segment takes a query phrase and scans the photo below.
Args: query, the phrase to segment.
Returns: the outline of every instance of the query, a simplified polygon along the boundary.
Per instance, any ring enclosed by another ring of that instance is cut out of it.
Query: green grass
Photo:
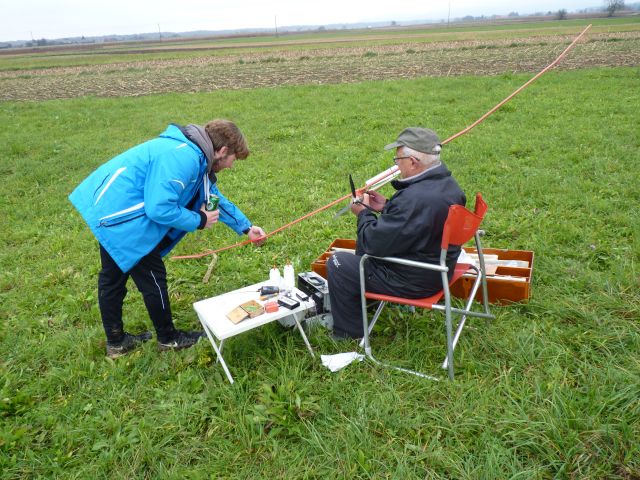
[[[527,304],[496,308],[496,321],[470,321],[456,352],[456,381],[429,382],[362,362],[333,375],[309,356],[300,336],[275,324],[230,340],[224,349],[237,383],[229,386],[207,342],[183,352],[160,354],[152,341],[138,352],[117,361],[104,360],[104,338],[96,302],[97,244],[65,196],[96,166],[126,148],[158,134],[170,122],[203,122],[217,116],[234,119],[246,133],[254,154],[220,176],[220,188],[268,232],[348,192],[347,173],[352,173],[358,185],[391,164],[390,154],[381,149],[407,125],[427,125],[446,137],[462,129],[525,81],[526,76],[435,78],[112,99],[93,98],[40,102],[0,103],[3,128],[0,144],[0,266],[0,477],[7,478],[638,478],[640,474],[640,342],[638,164],[640,159],[638,67],[549,73],[479,127],[446,147],[444,158],[470,199],[479,190],[489,203],[484,246],[535,250],[532,300]],[[354,219],[347,215],[332,221],[333,212],[325,212],[274,237],[260,249],[245,247],[222,253],[210,284],[201,283],[209,260],[167,261],[174,317],[179,328],[198,327],[192,302],[264,279],[271,265],[291,259],[300,272],[335,238],[354,236]],[[383,357],[401,360],[405,365],[430,369],[444,356],[442,317],[390,309],[383,317],[374,343]],[[221,226],[189,235],[173,253],[186,254],[230,244],[238,238]],[[135,331],[151,327],[139,295],[133,286],[124,309],[127,326]],[[310,338],[318,353],[335,353],[355,346],[337,346],[319,329]]]
[[[636,31],[640,28],[640,17],[625,17],[621,18],[600,18],[558,21],[503,23],[487,22],[474,24],[435,25],[425,28],[406,28],[359,30],[295,33],[278,36],[264,36],[197,39],[186,41],[169,41],[97,45],[80,48],[64,47],[48,51],[0,55],[0,71],[24,70],[85,65],[103,65],[136,61],[145,61],[192,58],[206,56],[222,56],[232,54],[277,53],[283,51],[302,51],[355,47],[374,47],[378,45],[390,45],[410,42],[418,44],[424,43],[466,41],[489,41],[511,39],[517,40],[534,36],[561,35],[575,36],[588,25],[593,24],[590,34]],[[196,47],[200,50],[188,50]]]

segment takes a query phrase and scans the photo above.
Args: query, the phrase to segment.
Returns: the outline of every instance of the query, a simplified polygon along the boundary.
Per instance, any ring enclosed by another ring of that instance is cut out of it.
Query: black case
[[[278,304],[282,306],[291,310],[295,309],[296,308],[300,305],[300,302],[291,298],[287,297],[281,297],[279,298],[278,299]]]
[[[326,280],[315,272],[304,272],[298,274],[297,288],[302,291],[314,301],[316,305],[316,314],[326,313],[330,312],[330,305],[328,285]]]

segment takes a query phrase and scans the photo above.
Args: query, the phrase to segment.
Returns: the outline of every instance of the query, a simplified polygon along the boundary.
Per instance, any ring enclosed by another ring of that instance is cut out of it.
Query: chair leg
[[[446,329],[447,345],[448,375],[451,381],[454,378],[453,355],[454,351],[452,333],[452,322],[451,301],[449,289],[446,274],[443,272],[443,279],[445,303],[445,317]]]
[[[375,324],[383,309],[386,304],[386,302],[382,301],[380,301],[373,318],[369,325],[368,330],[368,334],[370,335],[375,325]],[[364,343],[364,336],[359,343],[359,347],[363,349]]]
[[[388,363],[382,362],[376,359],[372,354],[370,348],[368,354],[367,352],[367,357],[372,361],[378,365],[385,367],[394,369],[402,372],[411,374],[419,377],[424,378],[435,381],[440,381],[440,379],[436,377],[425,374],[424,373],[396,366]]]
[[[487,285],[485,264],[483,255],[480,255],[482,248],[480,239],[480,235],[477,231],[474,236],[479,260],[480,267],[480,271],[477,275],[481,276],[482,289],[483,301],[484,312],[488,315],[490,315],[488,295],[488,287]],[[475,298],[475,294],[474,296],[471,298]]]
[[[453,363],[453,354],[452,335],[451,316],[449,312],[446,319],[447,341],[447,359],[448,375],[451,380],[455,379],[454,378]]]
[[[391,364],[385,363],[378,360],[373,356],[369,337],[370,333],[386,302],[381,302],[376,311],[373,321],[369,325],[368,318],[368,314],[366,306],[364,271],[364,258],[360,265],[361,298],[361,303],[363,323],[363,332],[364,336],[360,344],[364,346],[365,355],[373,362],[381,366],[392,368],[396,370],[432,380],[439,381],[436,377],[430,376],[420,372],[395,366]]]
[[[463,328],[465,323],[466,317],[466,315],[463,315],[459,323],[454,336],[452,344],[452,350],[455,351],[455,348]],[[441,366],[442,369],[447,369],[449,364],[449,355],[447,354]]]
[[[359,267],[360,282],[361,296],[361,305],[363,325],[363,338],[361,342],[365,342],[364,343],[365,354],[369,355],[370,353],[369,334],[370,330],[369,326],[367,309],[366,306],[365,287],[365,283],[364,264],[366,260],[366,256],[363,256],[360,262]]]
[[[470,294],[465,305],[465,311],[469,311],[474,301],[477,292],[480,285],[480,278],[477,277],[475,281]],[[463,313],[459,322],[453,339],[452,346],[454,351],[458,341],[461,334],[466,321],[467,315]],[[446,356],[441,366],[442,369],[447,369],[449,361],[448,360],[448,356]]]

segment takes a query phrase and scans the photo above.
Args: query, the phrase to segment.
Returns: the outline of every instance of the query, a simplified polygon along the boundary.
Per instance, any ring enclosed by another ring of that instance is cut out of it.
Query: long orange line
[[[467,133],[479,124],[527,87],[549,70],[559,63],[562,58],[567,54],[592,26],[590,23],[559,56],[550,64],[529,80],[524,84],[469,126],[459,132],[443,141],[442,144],[446,144],[455,139]],[[398,171],[397,169],[393,172],[389,172],[385,175],[381,174],[377,179],[378,182],[392,175],[398,175]]]
[[[553,67],[559,63],[562,59],[576,44],[586,33],[592,26],[590,23],[559,56],[550,64],[494,107],[472,124],[461,131],[441,142],[445,144],[465,134],[482,122],[489,116],[510,100]]]
[[[524,84],[466,128],[443,141],[442,144],[446,144],[459,137],[467,133],[482,122],[501,107],[527,87],[560,62],[564,57],[577,43],[593,25],[589,24],[573,41],[556,59]],[[351,195],[347,194],[317,209],[266,234],[264,238],[270,237],[294,225],[351,197]],[[228,246],[191,255],[172,256],[171,259],[194,259],[202,257],[252,243],[251,240],[246,240]],[[390,175],[398,174],[395,172],[391,172],[378,180],[382,180]]]
[[[264,238],[268,238],[285,229],[302,221],[351,197],[351,193],[346,195],[335,200],[326,205],[319,208],[313,211],[266,234]],[[171,259],[191,259],[200,258],[209,255],[252,243],[252,240],[246,240],[241,242],[217,249],[207,251],[197,254],[177,256],[172,256]]]

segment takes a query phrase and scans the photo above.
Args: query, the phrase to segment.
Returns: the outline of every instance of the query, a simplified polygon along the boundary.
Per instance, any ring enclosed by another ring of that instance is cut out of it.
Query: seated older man
[[[441,145],[437,134],[429,129],[410,127],[402,131],[395,142],[388,145],[384,149],[397,149],[393,160],[400,170],[400,178],[390,183],[397,190],[389,200],[373,190],[365,194],[362,201],[371,209],[357,203],[352,203],[351,210],[357,217],[357,249],[355,255],[343,252],[335,253],[327,263],[328,283],[334,326],[334,338],[358,338],[363,336],[363,330],[360,291],[359,264],[362,255],[390,256],[431,263],[439,263],[443,227],[448,214],[449,206],[455,204],[466,205],[466,198],[458,184],[440,158]],[[367,291],[384,294],[418,298],[433,295],[442,288],[440,273],[401,265],[381,262],[372,259],[367,263],[365,280]],[[452,246],[448,251],[446,263],[452,275],[461,248]]]

